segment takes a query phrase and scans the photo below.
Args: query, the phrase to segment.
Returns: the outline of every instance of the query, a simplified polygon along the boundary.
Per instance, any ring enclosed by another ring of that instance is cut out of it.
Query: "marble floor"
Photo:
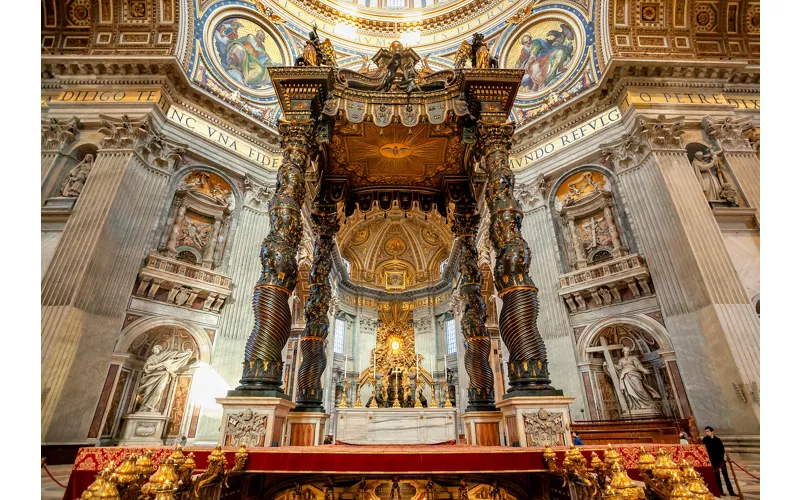
[[[736,475],[745,500],[760,500],[760,482],[752,478],[737,468]],[[61,500],[65,490],[59,486],[50,479],[44,470],[45,469],[41,469],[41,500]],[[760,477],[760,463],[757,456],[750,455],[744,456],[731,456],[731,458],[736,462],[753,474]],[[47,467],[55,478],[63,484],[67,483],[72,466],[70,465],[56,465]],[[730,464],[729,466],[729,476],[733,484],[733,477],[730,473]],[[736,498],[738,497],[725,497],[724,498]]]
[[[65,490],[51,479],[43,468],[41,470],[41,500],[62,500]],[[67,465],[48,465],[47,468],[56,480],[66,485],[72,468],[71,464]]]

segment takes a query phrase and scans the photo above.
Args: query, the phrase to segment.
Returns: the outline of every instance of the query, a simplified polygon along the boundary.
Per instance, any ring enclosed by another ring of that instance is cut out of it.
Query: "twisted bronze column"
[[[485,303],[481,291],[481,275],[478,265],[478,254],[475,237],[477,232],[478,216],[470,209],[468,214],[458,209],[453,215],[453,230],[460,243],[458,291],[463,303],[463,314],[461,320],[461,328],[466,344],[464,360],[466,371],[469,377],[468,404],[466,411],[495,411],[494,400],[494,380],[490,362],[491,340],[486,325],[487,316]]]
[[[298,390],[296,411],[324,411],[321,377],[327,365],[325,342],[328,336],[330,322],[328,316],[328,312],[331,296],[330,275],[333,263],[332,254],[334,243],[334,236],[338,230],[339,221],[337,212],[314,212],[311,216],[317,238],[315,243],[312,267],[309,276],[310,293],[305,308],[306,325],[300,337],[302,357],[298,372]]]
[[[491,214],[490,237],[496,256],[494,275],[495,286],[503,302],[499,323],[500,334],[509,351],[508,369],[510,386],[508,393],[528,393],[532,395],[562,395],[562,391],[554,389],[550,384],[545,344],[537,328],[538,304],[537,295],[538,291],[529,275],[530,249],[522,237],[520,228],[523,215],[518,208],[514,193],[515,176],[509,165],[509,150],[515,124],[478,121],[478,130],[483,144],[486,167],[489,173],[485,196]]]
[[[270,200],[270,231],[261,248],[262,275],[255,287],[253,298],[255,324],[246,345],[243,374],[239,387],[232,393],[240,394],[244,391],[256,391],[282,394],[281,379],[283,362],[282,351],[289,338],[291,326],[291,312],[287,301],[295,287],[297,278],[296,252],[302,237],[301,206],[305,195],[305,171],[314,137],[315,121],[310,119],[279,123],[278,128],[282,137],[283,161],[278,171],[275,196]]]

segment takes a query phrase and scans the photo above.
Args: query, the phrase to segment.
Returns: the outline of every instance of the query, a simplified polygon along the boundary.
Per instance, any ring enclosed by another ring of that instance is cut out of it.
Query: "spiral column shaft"
[[[481,275],[478,265],[478,254],[475,236],[477,231],[478,216],[471,213],[454,213],[453,218],[453,228],[460,243],[458,291],[463,305],[461,328],[466,344],[464,357],[465,369],[469,378],[467,411],[494,411],[494,378],[490,362],[491,340],[486,325],[487,316],[485,302],[481,293]]]
[[[526,393],[534,395],[559,395],[563,393],[550,386],[546,348],[537,326],[538,306],[537,289],[529,275],[531,257],[529,247],[521,234],[522,213],[519,209],[514,194],[515,175],[509,166],[509,151],[515,124],[479,121],[478,130],[483,146],[486,168],[489,173],[485,197],[491,215],[490,237],[496,256],[494,279],[498,295],[504,300],[499,320],[500,334],[509,351],[508,371],[509,379],[509,393]]]
[[[331,297],[330,275],[333,267],[332,251],[334,244],[334,236],[338,229],[338,214],[334,212],[324,213],[312,213],[312,221],[317,237],[314,248],[313,262],[309,277],[309,285],[310,293],[305,308],[306,325],[300,337],[302,358],[298,371],[297,411],[323,411],[323,394],[321,378],[327,364],[325,349],[325,342],[328,336],[330,323],[328,313]]]
[[[270,202],[270,231],[263,244],[260,254],[262,273],[254,291],[253,300],[255,319],[254,327],[246,344],[243,374],[239,387],[233,392],[254,391],[282,392],[281,377],[283,364],[282,351],[288,340],[291,327],[291,315],[287,300],[296,286],[298,268],[295,255],[302,236],[301,206],[305,195],[305,170],[313,140],[315,122],[311,119],[280,123],[278,127],[282,136],[283,160],[277,175],[276,192]]]

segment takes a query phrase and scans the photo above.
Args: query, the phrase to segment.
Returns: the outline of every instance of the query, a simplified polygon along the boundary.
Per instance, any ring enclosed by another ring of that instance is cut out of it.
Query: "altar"
[[[335,413],[334,441],[347,444],[430,444],[456,440],[456,408],[338,408]]]

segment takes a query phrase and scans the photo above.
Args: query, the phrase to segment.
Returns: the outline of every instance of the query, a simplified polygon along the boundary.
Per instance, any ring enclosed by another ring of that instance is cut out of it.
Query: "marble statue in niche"
[[[705,148],[705,151],[701,149],[694,152],[694,156],[692,160],[692,166],[699,182],[706,199],[709,202],[724,202],[731,206],[738,206],[737,193],[726,175],[722,159],[718,156],[722,151],[711,151]]]
[[[152,353],[146,360],[143,368],[144,372],[139,383],[137,398],[140,402],[135,413],[158,412],[158,406],[171,379],[179,369],[188,363],[193,354],[191,349],[182,351],[174,350],[164,350],[159,344],[153,346]]]
[[[94,155],[90,154],[86,154],[86,156],[72,169],[70,171],[67,178],[61,188],[61,194],[65,197],[72,197],[77,198],[81,193],[84,187],[93,166],[94,159]]]
[[[631,410],[659,410],[661,395],[653,388],[648,385],[644,376],[650,373],[650,370],[644,367],[637,357],[631,355],[631,348],[626,346],[622,350],[622,356],[617,363],[613,364],[610,368],[616,370],[623,395],[625,396],[626,402]],[[603,367],[608,367],[606,362]]]

